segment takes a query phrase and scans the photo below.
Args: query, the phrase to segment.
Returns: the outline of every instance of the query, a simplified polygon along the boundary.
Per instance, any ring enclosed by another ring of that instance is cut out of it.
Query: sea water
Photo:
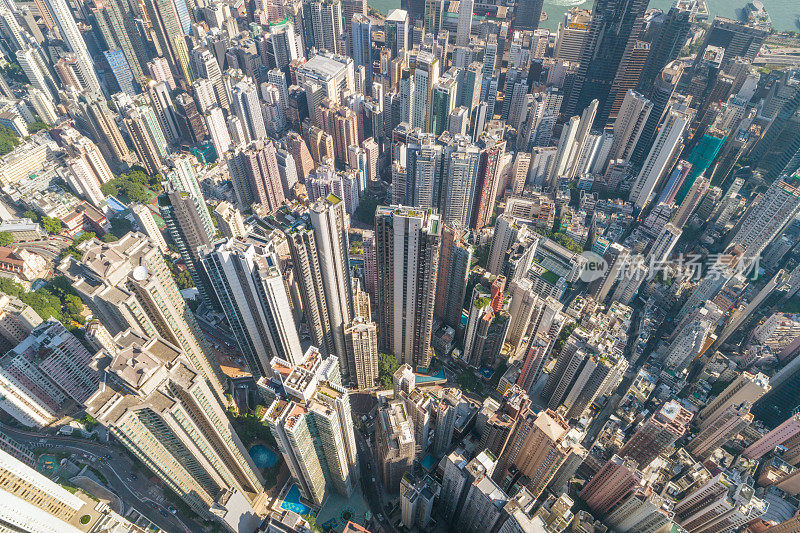
[[[771,18],[775,31],[800,31],[800,0],[761,0]],[[548,19],[540,24],[540,27],[554,31],[562,20],[566,11],[575,6],[590,10],[593,5],[593,0],[545,0],[543,10],[548,14]],[[747,0],[706,0],[708,7],[710,19],[717,15],[728,18],[739,19]],[[389,10],[399,8],[400,0],[368,0],[368,4],[385,15]],[[657,8],[667,11],[672,4],[673,0],[651,0],[648,8]]]

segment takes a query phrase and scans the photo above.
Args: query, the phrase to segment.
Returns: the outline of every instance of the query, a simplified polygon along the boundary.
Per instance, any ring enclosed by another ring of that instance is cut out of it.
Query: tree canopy
[[[63,225],[60,219],[52,217],[43,217],[40,222],[41,222],[43,228],[48,234],[53,235],[57,234],[63,229]]]
[[[26,291],[23,286],[7,278],[0,278],[0,292],[16,297],[29,306],[44,320],[52,317],[60,321],[70,330],[85,322],[83,315],[84,306],[82,301],[68,279],[63,276],[57,276],[51,280],[44,286],[34,291]]]
[[[393,387],[393,375],[400,365],[395,356],[384,353],[379,353],[379,378],[382,389],[389,389]]]
[[[0,157],[10,153],[20,142],[19,136],[13,131],[6,126],[0,125]]]

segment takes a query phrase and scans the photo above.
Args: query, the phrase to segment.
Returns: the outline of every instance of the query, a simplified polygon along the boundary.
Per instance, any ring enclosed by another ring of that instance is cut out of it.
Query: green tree
[[[42,130],[46,130],[50,128],[50,126],[42,121],[38,120],[27,125],[28,131],[32,134],[36,133]]]
[[[32,308],[44,321],[51,317],[62,322],[65,322],[61,313],[62,304],[59,298],[47,291],[39,289],[38,291],[26,293],[19,296],[21,300]]]
[[[133,230],[133,225],[127,218],[121,217],[113,217],[110,219],[111,229],[111,233],[118,238],[121,238],[128,233]]]
[[[41,223],[44,230],[49,234],[53,235],[58,234],[61,230],[63,226],[62,222],[58,219],[53,217],[45,217],[41,219]]]
[[[0,246],[7,246],[15,242],[15,237],[11,232],[7,231],[0,231]]]
[[[107,233],[100,238],[102,242],[107,243],[118,241],[119,239],[118,237],[111,233]]]
[[[194,281],[193,281],[189,272],[184,270],[178,273],[176,277],[176,282],[178,286],[181,290],[190,288],[195,287]]]
[[[110,181],[101,185],[100,190],[106,197],[110,196],[114,196],[114,197],[118,196],[119,192],[118,182],[118,178]]]
[[[354,217],[359,221],[370,226],[374,224],[374,218],[376,210],[379,205],[377,199],[371,196],[366,196],[360,200],[359,205],[354,213]]]
[[[11,152],[20,142],[19,136],[13,131],[5,126],[0,125],[0,156],[3,156]]]
[[[93,239],[97,235],[93,232],[87,232],[82,234],[78,237],[74,239],[72,243],[69,247],[64,249],[59,257],[60,260],[68,255],[72,256],[79,261],[82,257],[82,253],[78,249],[78,245],[87,240]]]
[[[122,188],[122,192],[127,199],[129,203],[145,203],[149,201],[151,196],[148,192],[147,187],[137,182],[129,181],[131,182],[125,182]]]
[[[309,525],[309,527],[313,532],[317,533],[322,531],[322,529],[317,523],[316,517],[310,514],[302,515],[302,517],[306,520]]]
[[[23,218],[27,218],[33,221],[34,222],[38,222],[40,218],[39,214],[31,210],[26,210],[23,214]]]
[[[465,390],[469,391],[478,392],[479,390],[479,385],[477,379],[472,371],[467,370],[463,372],[458,376],[457,380],[460,387]]]
[[[98,421],[91,414],[86,413],[80,418],[80,422],[83,423],[86,428],[90,430],[97,425],[98,425]]]
[[[562,328],[556,341],[554,344],[553,353],[558,355],[563,347],[568,337],[569,337],[578,325],[574,322],[569,322]]]
[[[400,365],[395,356],[390,354],[383,353],[379,353],[379,378],[382,389],[389,389],[393,387],[393,375]]]
[[[583,250],[579,245],[575,243],[573,239],[563,233],[555,233],[553,236],[553,240],[571,251],[575,253],[581,253]]]
[[[0,292],[13,296],[18,297],[25,292],[24,287],[8,278],[0,277]]]
[[[482,268],[487,268],[488,264],[488,260],[490,251],[490,246],[479,246],[476,250],[474,256],[478,266]]]
[[[25,73],[19,64],[13,62],[9,62],[6,66],[0,69],[6,78],[18,83],[22,84],[26,84],[30,83]]]
[[[67,295],[62,299],[63,308],[62,312],[64,316],[65,320],[71,320],[81,324],[85,323],[85,320],[82,314],[84,308],[83,303],[79,297],[75,295]]]

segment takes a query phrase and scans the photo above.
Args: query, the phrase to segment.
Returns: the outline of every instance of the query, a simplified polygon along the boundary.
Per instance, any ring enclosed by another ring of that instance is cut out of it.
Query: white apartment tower
[[[632,187],[629,199],[639,211],[644,207],[653,191],[672,167],[683,146],[683,137],[690,120],[687,109],[677,109],[673,105],[662,122],[654,143]]]
[[[349,223],[345,210],[345,201],[332,194],[317,200],[310,208],[308,212],[317,249],[322,284],[328,309],[328,319],[333,335],[335,354],[339,357],[341,373],[345,382],[352,378],[349,374],[350,366],[344,339],[344,326],[349,323],[354,315],[352,285],[348,260],[349,245],[348,230]]]
[[[638,141],[653,106],[652,102],[639,93],[629,89],[622,102],[620,110],[614,123],[613,130],[614,137],[609,160],[629,160]]]
[[[258,249],[253,245],[229,238],[210,247],[203,247],[199,250],[201,262],[212,285],[239,347],[255,379],[270,374],[270,359],[278,357],[293,364],[301,360],[303,354],[284,281],[279,269],[277,256],[273,250]]]
[[[153,213],[150,208],[142,204],[137,203],[129,206],[130,210],[136,221],[140,231],[148,236],[162,253],[168,253],[168,246],[164,238],[153,217]]]
[[[93,62],[83,38],[66,0],[45,0],[45,4],[57,27],[62,39],[67,45],[70,51],[74,53],[77,60],[78,69],[89,91],[98,97],[102,94],[101,87],[93,66]]]
[[[467,46],[469,43],[472,24],[474,1],[472,0],[465,0],[459,3],[456,37],[456,46]]]

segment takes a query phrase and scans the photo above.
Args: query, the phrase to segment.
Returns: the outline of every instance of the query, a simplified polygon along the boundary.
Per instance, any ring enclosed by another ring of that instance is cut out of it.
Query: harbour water
[[[800,0],[761,0],[770,15],[775,31],[800,31]],[[574,6],[578,6],[584,9],[591,9],[594,0],[545,0],[543,9],[548,15],[548,19],[541,23],[540,27],[555,31],[559,23],[568,9]],[[738,19],[747,0],[706,0],[711,18],[715,15],[731,18]],[[401,0],[367,0],[370,6],[385,14],[391,9],[399,8]],[[668,10],[673,0],[651,0],[649,7]]]

